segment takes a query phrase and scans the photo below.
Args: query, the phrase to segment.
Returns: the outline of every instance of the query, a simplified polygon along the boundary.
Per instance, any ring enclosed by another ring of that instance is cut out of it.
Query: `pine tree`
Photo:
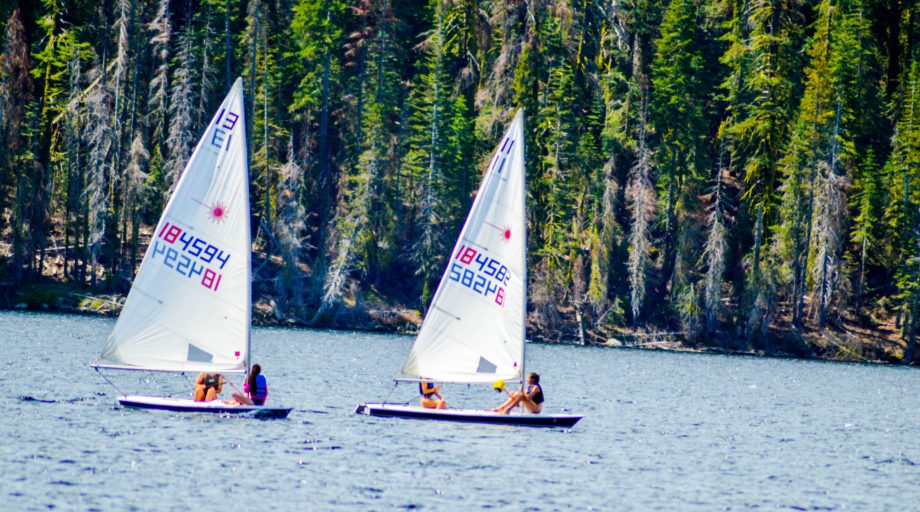
[[[800,324],[802,320],[802,305],[805,293],[807,268],[814,234],[813,230],[816,199],[817,182],[822,165],[824,171],[822,176],[826,176],[828,168],[827,161],[823,158],[827,148],[826,143],[830,138],[829,128],[834,116],[834,101],[838,94],[830,71],[831,59],[832,12],[829,1],[824,1],[819,8],[820,17],[815,23],[816,31],[809,49],[810,63],[806,71],[807,80],[805,93],[799,109],[799,117],[782,164],[786,177],[782,186],[782,209],[785,213],[781,222],[781,236],[777,237],[775,249],[781,261],[788,261],[789,265],[781,265],[780,268],[792,270],[792,275],[783,279],[792,283],[793,313],[793,323]]]
[[[165,148],[161,147],[167,136],[166,122],[168,111],[168,104],[170,95],[169,76],[170,47],[172,35],[171,13],[169,9],[170,0],[158,0],[156,13],[148,28],[152,34],[150,39],[155,67],[153,76],[149,83],[148,113],[153,131],[152,138],[161,153],[165,153]]]
[[[879,243],[884,188],[881,170],[875,161],[876,157],[875,153],[870,148],[865,156],[854,180],[854,186],[851,195],[851,209],[856,212],[853,221],[853,227],[851,233],[851,242],[857,245],[855,258],[857,261],[856,293],[855,302],[857,308],[863,305],[865,293],[867,265],[870,261],[869,247]]]
[[[719,161],[716,170],[716,180],[710,195],[709,229],[703,251],[703,259],[706,269],[703,281],[703,314],[705,318],[704,334],[711,335],[716,331],[718,314],[721,310],[722,288],[728,255],[729,248],[728,241],[728,230],[724,212],[725,206],[723,202],[723,176],[727,170],[723,160],[725,151],[720,151]]]
[[[792,118],[795,88],[798,81],[797,70],[798,31],[794,21],[799,17],[797,0],[757,0],[749,2],[734,2],[727,49],[721,60],[729,67],[728,77],[723,84],[729,106],[728,115],[719,130],[728,138],[732,164],[741,170],[744,184],[743,199],[744,216],[738,227],[750,228],[753,240],[750,252],[745,258],[747,265],[745,286],[747,315],[745,331],[748,338],[766,330],[775,308],[773,293],[775,285],[772,267],[765,272],[763,265],[764,249],[775,214],[778,183],[776,169],[787,141],[789,123]],[[747,215],[753,215],[753,227],[748,224]]]
[[[292,38],[296,43],[297,62],[295,69],[300,81],[294,91],[290,109],[295,112],[303,109],[305,121],[315,128],[316,184],[310,208],[317,212],[315,228],[317,234],[314,244],[319,252],[320,268],[324,259],[329,221],[332,214],[334,190],[332,151],[333,126],[330,117],[339,83],[338,79],[340,71],[338,59],[332,59],[342,40],[342,20],[346,7],[344,2],[336,1],[300,0],[293,8],[294,16],[291,25]]]
[[[652,225],[655,215],[657,200],[651,174],[651,152],[647,145],[644,129],[640,139],[637,162],[630,171],[630,181],[626,192],[630,202],[631,229],[629,236],[629,258],[628,262],[631,297],[630,304],[633,324],[639,323],[647,291],[647,278],[651,267],[650,254],[652,247]],[[645,126],[644,114],[641,121],[641,126]]]
[[[666,11],[660,28],[661,36],[656,42],[657,50],[652,66],[652,85],[654,92],[650,106],[651,122],[660,140],[657,156],[659,171],[659,197],[666,201],[660,208],[664,214],[665,248],[664,274],[666,280],[676,279],[672,286],[687,282],[685,269],[694,263],[686,260],[699,253],[698,249],[685,251],[685,258],[677,258],[679,245],[693,244],[690,234],[695,217],[694,207],[696,192],[705,179],[708,151],[706,144],[707,129],[706,108],[711,94],[712,80],[707,78],[710,73],[705,61],[706,39],[700,7],[695,0],[672,0]],[[684,217],[678,222],[678,216]]]
[[[412,255],[421,284],[421,302],[426,305],[430,302],[437,280],[443,270],[444,253],[449,250],[450,236],[455,235],[444,227],[454,225],[447,216],[445,211],[448,203],[446,159],[447,155],[446,132],[449,119],[450,94],[445,53],[445,1],[433,0],[431,7],[434,13],[434,26],[424,43],[426,49],[425,72],[420,78],[419,86],[413,90],[410,100],[414,112],[411,119],[413,135],[404,165],[419,187],[418,196],[419,206],[410,210],[415,212],[415,221],[420,228]]]
[[[124,175],[125,185],[124,205],[126,216],[130,219],[131,227],[131,245],[130,264],[129,268],[134,269],[137,263],[137,256],[136,251],[141,225],[142,206],[149,187],[149,180],[148,165],[151,155],[145,144],[142,132],[138,130],[135,134],[129,149],[128,162]],[[123,235],[127,238],[127,232]]]
[[[315,320],[341,297],[342,287],[355,269],[371,285],[378,284],[391,251],[398,249],[387,242],[393,238],[390,232],[391,206],[386,199],[383,188],[387,176],[393,172],[387,157],[394,153],[391,118],[397,111],[394,100],[393,49],[387,35],[394,20],[388,1],[368,0],[359,9],[361,30],[352,34],[347,53],[352,59],[357,73],[352,82],[356,95],[354,121],[355,135],[353,148],[357,159],[349,163],[348,173],[341,185],[339,216],[336,222],[336,246],[326,276],[323,297]]]
[[[804,297],[810,268],[819,329],[824,327],[829,305],[833,302],[840,277],[844,249],[847,190],[851,176],[861,162],[858,154],[871,149],[858,146],[874,143],[863,121],[863,112],[878,112],[879,99],[861,91],[872,82],[872,47],[866,45],[864,33],[870,29],[864,20],[861,2],[837,2],[823,1],[817,8],[816,30],[809,47],[810,64],[806,69],[806,87],[789,147],[782,163],[786,178],[781,188],[783,194],[780,236],[776,238],[778,256],[793,273],[784,279],[792,283],[793,323],[802,324]]]
[[[898,315],[903,337],[907,343],[903,359],[906,364],[913,360],[916,336],[920,319],[920,248],[920,220],[917,215],[920,210],[920,189],[917,185],[920,180],[920,62],[914,61],[905,80],[904,99],[893,142],[893,147],[886,168],[889,185],[889,202],[884,214],[891,258],[895,267],[894,277],[897,285]]]
[[[80,57],[72,56],[68,66],[69,91],[63,122],[64,140],[67,155],[64,182],[64,248],[73,246],[73,250],[64,249],[63,267],[64,277],[81,282],[85,282],[85,268],[87,261],[85,246],[81,242],[81,229],[85,222],[83,202],[84,178],[84,165],[82,165],[81,128],[84,115],[81,102],[82,83],[83,77]]]
[[[96,84],[91,86],[86,98],[88,115],[83,134],[85,143],[89,148],[88,162],[89,170],[85,193],[88,201],[88,216],[89,232],[88,242],[90,261],[90,285],[95,286],[99,271],[97,267],[107,225],[109,221],[109,182],[113,178],[112,157],[116,137],[111,122],[113,118],[113,97],[106,75],[106,65],[104,54],[102,59],[97,60],[97,65],[90,73],[90,79]]]
[[[301,267],[301,254],[305,244],[306,218],[305,209],[299,200],[303,176],[303,169],[294,158],[293,141],[289,141],[288,146],[287,162],[279,169],[278,198],[278,215],[275,219],[273,231],[278,243],[278,251],[283,263],[281,275],[276,282],[276,290],[283,298],[285,304],[297,311],[302,304],[303,296],[303,277]]]
[[[25,119],[27,106],[33,99],[34,87],[30,75],[30,51],[21,17],[21,11],[16,7],[7,22],[2,53],[0,57],[0,124],[0,136],[6,149],[0,157],[0,212],[6,211],[9,206],[9,198],[19,195],[18,189],[25,185],[21,170],[26,161],[21,130]],[[21,276],[23,241],[26,236],[21,220],[22,216],[15,213],[22,211],[23,206],[16,201],[11,227],[13,231],[13,264],[12,272],[14,280],[18,280]]]
[[[579,233],[574,230],[580,193],[585,189],[584,175],[575,167],[578,132],[575,126],[575,114],[579,111],[574,99],[574,73],[567,61],[563,60],[549,70],[545,106],[540,112],[536,121],[535,146],[541,157],[539,178],[534,185],[540,197],[535,207],[545,213],[537,234],[541,238],[533,245],[538,259],[537,271],[541,278],[535,283],[533,294],[541,300],[556,303],[562,300],[573,280],[571,253],[578,242]],[[558,35],[554,39],[561,45]]]
[[[110,268],[114,272],[120,268],[121,260],[121,244],[125,235],[118,233],[118,222],[121,217],[122,197],[124,193],[124,179],[121,175],[122,163],[122,149],[125,129],[124,122],[125,96],[127,92],[130,53],[129,34],[129,25],[132,21],[134,8],[132,3],[128,0],[118,0],[118,17],[115,28],[116,34],[116,49],[113,63],[114,67],[112,75],[109,79],[113,97],[113,130],[115,138],[113,151],[112,178],[109,182],[108,201],[111,207],[110,217],[113,221],[107,224],[107,234],[106,239],[110,247],[109,253],[112,259]]]
[[[167,187],[168,194],[171,194],[190,156],[197,138],[194,131],[196,115],[196,93],[193,81],[192,71],[196,65],[193,59],[192,43],[189,32],[182,32],[178,38],[178,50],[176,54],[177,64],[171,80],[171,87],[169,102],[169,120],[168,137],[166,141],[167,153],[164,169],[164,180]]]
[[[216,30],[217,18],[226,7],[226,2],[217,2],[213,0],[204,0],[202,7],[204,19],[196,39],[199,55],[198,92],[197,91],[198,105],[197,109],[198,115],[195,126],[199,132],[209,120],[208,116],[213,110],[213,106],[220,95],[214,92],[221,89],[217,86],[218,80],[217,52],[216,43],[219,39]]]

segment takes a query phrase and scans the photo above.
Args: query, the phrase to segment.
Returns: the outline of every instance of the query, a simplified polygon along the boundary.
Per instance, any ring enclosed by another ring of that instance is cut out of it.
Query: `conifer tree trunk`
[[[272,211],[272,204],[273,200],[272,191],[272,176],[270,162],[269,139],[269,66],[269,60],[267,57],[267,41],[263,45],[264,64],[263,75],[263,146],[265,154],[265,197],[264,218],[267,226],[271,226],[273,222]]]
[[[319,136],[319,174],[318,178],[319,186],[318,194],[319,202],[319,217],[316,246],[318,251],[320,262],[325,259],[325,250],[330,210],[330,200],[332,196],[332,178],[329,145],[329,117],[331,105],[330,90],[331,60],[331,53],[327,48],[323,59],[322,92],[322,104],[320,113]],[[327,20],[330,14],[327,9]]]
[[[431,110],[427,128],[428,134],[428,149],[427,176],[425,180],[425,194],[420,211],[419,221],[422,228],[420,244],[417,258],[423,263],[421,301],[427,306],[435,292],[431,288],[438,270],[430,262],[435,261],[439,235],[438,226],[440,213],[435,209],[442,199],[439,195],[439,184],[442,180],[443,170],[439,168],[440,145],[441,141],[439,111],[443,92],[441,88],[443,65],[443,38],[444,6],[442,0],[437,0],[435,12],[435,24],[432,45],[434,55],[429,72],[431,77],[432,91],[430,99]]]
[[[254,139],[255,135],[254,131],[255,113],[255,82],[257,74],[256,71],[258,52],[259,24],[259,14],[260,0],[252,0],[253,5],[251,18],[252,34],[252,39],[250,55],[249,94],[249,109],[247,133],[250,135],[250,140]],[[248,146],[248,160],[251,167],[253,160],[254,144]]]
[[[117,273],[121,267],[122,244],[124,240],[125,232],[119,230],[121,216],[123,180],[121,178],[122,153],[124,125],[123,121],[124,99],[129,52],[129,12],[128,0],[119,0],[119,17],[116,27],[116,36],[117,44],[116,48],[115,69],[112,79],[114,83],[113,89],[113,130],[115,135],[112,174],[109,184],[109,203],[112,209],[110,226],[111,234],[107,238],[109,243],[113,245],[109,251],[111,255],[110,270],[113,274]],[[130,8],[133,14],[133,1]]]
[[[650,264],[649,251],[652,247],[651,234],[651,224],[654,218],[656,200],[654,187],[650,176],[651,156],[646,144],[644,108],[640,121],[641,125],[638,160],[631,172],[631,178],[627,193],[631,200],[631,215],[632,225],[629,238],[630,250],[628,267],[631,292],[631,307],[633,324],[638,325],[646,293],[647,279]]]
[[[841,104],[837,101],[836,119],[831,141],[831,148],[826,177],[823,183],[821,218],[822,231],[820,235],[821,246],[819,252],[821,259],[819,276],[820,294],[818,315],[819,325],[819,330],[823,330],[825,326],[828,306],[833,296],[837,278],[842,219],[845,215],[846,202],[844,193],[841,189],[845,186],[845,178],[838,175],[836,171],[838,160],[838,150],[837,141],[839,134]]]
[[[723,147],[720,153],[717,169],[716,183],[713,190],[711,211],[709,217],[710,227],[706,242],[703,249],[706,262],[706,273],[704,277],[704,292],[703,303],[705,322],[705,335],[711,335],[716,331],[717,319],[721,304],[721,289],[725,267],[726,251],[728,250],[727,233],[722,212],[722,175],[725,170],[722,164]]]
[[[26,249],[26,233],[24,233],[24,221],[28,183],[26,174],[22,168],[27,165],[28,160],[20,157],[25,148],[22,138],[22,128],[25,123],[26,106],[33,98],[34,85],[30,76],[30,50],[22,20],[22,13],[18,7],[13,10],[7,22],[0,65],[0,134],[5,145],[0,158],[0,215],[8,208],[12,209],[10,216],[12,235],[12,260],[11,277],[14,285],[19,284],[23,277],[22,272]]]
[[[150,39],[154,61],[153,77],[149,83],[148,116],[153,118],[152,127],[153,131],[152,138],[157,142],[153,145],[161,147],[160,151],[164,152],[167,135],[166,125],[169,96],[169,70],[170,46],[172,33],[171,14],[169,8],[169,0],[158,0],[157,14],[148,27],[153,33]]]
[[[225,6],[224,31],[224,40],[225,46],[224,50],[225,68],[225,90],[229,91],[233,84],[231,68],[232,70],[232,52],[231,41],[230,20],[231,0],[226,0]]]

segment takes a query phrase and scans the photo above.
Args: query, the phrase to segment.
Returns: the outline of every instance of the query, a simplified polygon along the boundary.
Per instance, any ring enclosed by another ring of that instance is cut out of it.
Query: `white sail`
[[[523,111],[519,111],[496,149],[448,263],[418,336],[402,369],[404,375],[448,382],[470,383],[520,379],[523,365],[526,305],[526,245],[524,135]]]
[[[122,311],[97,366],[151,370],[244,372],[248,367],[251,303],[251,252],[249,183],[242,81],[238,79],[214,116],[197,145],[162,214]]]

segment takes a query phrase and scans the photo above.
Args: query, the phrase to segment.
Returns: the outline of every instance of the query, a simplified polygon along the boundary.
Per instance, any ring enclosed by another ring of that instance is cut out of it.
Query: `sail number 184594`
[[[217,247],[169,223],[165,223],[157,235],[158,240],[154,240],[153,255],[154,259],[162,255],[164,265],[174,270],[185,277],[192,279],[200,278],[200,284],[212,291],[218,291],[222,277],[220,272],[229,261],[230,255]],[[208,266],[214,266],[218,271],[213,270]]]

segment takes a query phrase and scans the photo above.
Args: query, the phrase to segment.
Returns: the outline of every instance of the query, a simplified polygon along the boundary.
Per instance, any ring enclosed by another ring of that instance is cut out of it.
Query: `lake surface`
[[[297,509],[550,510],[920,510],[920,370],[913,368],[528,344],[528,368],[541,372],[549,411],[577,411],[587,415],[573,430],[550,430],[369,418],[352,414],[358,401],[416,399],[416,387],[404,384],[393,390],[392,380],[411,344],[411,336],[284,329],[256,329],[253,334],[254,361],[262,364],[271,388],[270,404],[295,407],[288,420],[263,421],[247,418],[126,410],[115,407],[115,391],[88,365],[101,350],[115,320],[103,318],[0,312],[0,388],[9,400],[0,425],[0,509],[207,510]],[[109,371],[105,375],[126,392],[185,393],[194,377]],[[491,406],[498,401],[490,388],[446,387],[448,405]]]

